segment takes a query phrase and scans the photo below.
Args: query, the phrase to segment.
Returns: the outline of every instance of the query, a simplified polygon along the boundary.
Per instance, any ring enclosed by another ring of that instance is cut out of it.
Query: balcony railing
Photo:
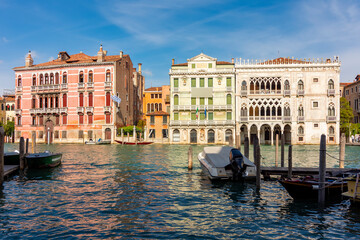
[[[290,96],[291,94],[291,90],[284,90],[284,96]]]
[[[240,94],[241,94],[242,97],[246,97],[247,95],[247,90],[241,90]]]
[[[178,93],[179,92],[179,88],[178,87],[174,87],[173,90],[174,93]]]
[[[15,109],[15,114],[17,115],[21,115],[22,110],[20,109]]]
[[[31,92],[36,92],[37,88],[37,86],[31,86]]]
[[[17,86],[19,87],[16,87],[16,92],[21,92],[22,91],[22,87],[21,86]]]
[[[111,112],[111,106],[104,106],[104,112]]]
[[[60,109],[60,114],[67,114],[68,110],[68,108],[67,107],[63,107],[61,108]]]
[[[30,109],[30,114],[59,114],[60,112],[60,108],[38,108],[34,109]]]
[[[283,117],[281,116],[250,116],[248,117],[250,121],[261,121],[268,120],[277,121],[275,120],[279,121],[282,121]]]
[[[77,107],[77,112],[80,113],[84,113],[84,107]]]
[[[305,121],[305,117],[303,116],[298,116],[298,123],[303,123]]]
[[[328,123],[332,123],[336,122],[336,116],[327,116],[326,119]]]
[[[62,89],[67,89],[68,87],[67,83],[63,83],[62,85],[61,83],[61,89],[64,90]]]
[[[328,89],[328,96],[335,96],[335,89]]]
[[[83,89],[85,87],[85,83],[78,83],[78,89]]]
[[[300,96],[304,96],[304,90],[297,90],[297,95]]]
[[[173,106],[173,110],[180,111],[188,111],[205,110],[205,107],[207,111],[211,111],[222,110],[226,111],[227,110],[232,110],[232,108],[233,108],[231,104],[227,104],[229,105],[175,105]]]
[[[248,117],[246,116],[241,116],[240,119],[241,122],[246,123],[248,122]]]
[[[94,111],[94,107],[86,107],[86,113],[93,113]]]
[[[261,89],[259,90],[250,90],[250,94],[277,94],[275,95],[281,94],[281,90],[275,90],[265,89]]]
[[[283,122],[288,122],[286,123],[291,122],[291,116],[283,116]]]
[[[184,120],[172,120],[174,121],[170,121],[170,125],[173,126],[222,126],[235,125],[235,121],[233,120],[220,120],[222,121],[216,120],[218,121],[212,120],[190,120],[192,121]]]
[[[111,82],[104,82],[104,87],[107,88],[111,88]]]
[[[226,87],[226,91],[229,92],[230,92],[234,89],[231,87]]]
[[[94,82],[87,82],[87,88],[93,88],[94,86]]]
[[[31,115],[35,115],[36,113],[36,109],[31,109],[29,110]]]

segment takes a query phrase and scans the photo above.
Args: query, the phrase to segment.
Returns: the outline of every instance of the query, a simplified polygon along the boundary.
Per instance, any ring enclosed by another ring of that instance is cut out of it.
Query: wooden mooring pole
[[[26,143],[25,147],[26,145],[25,150],[25,154],[28,154],[29,146],[29,140],[30,139],[26,138]]]
[[[253,138],[254,156],[254,162],[256,166],[256,188],[259,189],[260,189],[261,181],[261,162],[260,157],[261,159],[260,148],[259,141],[257,136]]]
[[[249,158],[249,138],[247,137],[245,137],[244,144],[244,154],[246,158]]]
[[[32,153],[35,153],[36,143],[36,132],[34,132],[36,131],[32,132],[32,142],[31,140],[32,146]]]
[[[345,133],[343,133],[341,134],[340,145],[339,162],[339,168],[344,168],[345,152],[345,144],[346,142]]]
[[[193,156],[193,151],[191,146],[190,145],[188,152],[188,170],[192,170],[193,166],[193,158],[192,160]]]
[[[292,145],[289,145],[288,154],[288,178],[291,178],[292,176]]]
[[[25,167],[25,148],[24,143],[25,145],[24,138],[25,137],[20,137],[19,147],[19,151],[20,165],[20,172],[23,172]]]
[[[122,146],[124,143],[124,133],[122,127],[121,130],[121,134],[122,142]]]
[[[275,149],[275,167],[278,167],[278,159],[279,153],[278,155],[279,147],[279,136],[280,135],[276,134],[276,138]]]
[[[285,141],[284,136],[285,135],[281,134],[281,167],[284,167],[285,163],[284,164],[285,159],[284,161],[285,158],[284,149]]]
[[[320,150],[319,169],[319,181],[318,198],[318,202],[322,207],[325,201],[325,182],[326,162],[326,137],[323,133],[321,136],[320,146]]]
[[[4,136],[5,134],[4,129],[1,125],[0,130],[0,187],[2,186],[4,179]]]

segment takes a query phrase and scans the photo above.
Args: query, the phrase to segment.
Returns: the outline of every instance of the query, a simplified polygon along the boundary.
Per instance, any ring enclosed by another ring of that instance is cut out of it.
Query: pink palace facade
[[[60,52],[57,59],[44,63],[34,65],[30,51],[26,58],[24,67],[14,67],[16,85],[15,108],[15,138],[17,142],[21,136],[29,139],[35,131],[37,142],[83,142],[92,139],[115,140],[117,127],[136,124],[142,117],[142,103],[144,84],[144,78],[141,73],[141,64],[138,65],[138,71],[134,68],[129,55],[123,55],[122,51],[117,55],[107,56],[107,51],[103,50],[101,46],[97,56],[91,56],[81,53],[70,55],[66,52]],[[118,96],[121,100],[120,104],[112,100],[112,96]]]

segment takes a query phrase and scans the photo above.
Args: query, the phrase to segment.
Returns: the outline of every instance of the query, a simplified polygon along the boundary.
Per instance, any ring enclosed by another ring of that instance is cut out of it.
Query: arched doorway
[[[45,128],[44,131],[46,134],[45,133],[46,138],[45,140],[47,144],[51,144],[53,142],[53,138],[54,124],[52,120],[48,119],[45,124]]]
[[[250,129],[250,141],[251,145],[253,142],[253,138],[256,137],[258,132],[257,127],[256,125],[252,125]]]
[[[271,127],[267,124],[265,124],[261,126],[260,131],[260,138],[259,140],[260,144],[271,144]]]
[[[105,131],[105,140],[111,140],[111,129],[110,128],[106,128]]]
[[[173,132],[173,142],[180,142],[180,131],[177,129],[176,128]]]
[[[227,129],[225,132],[225,140],[226,142],[230,142],[230,136],[233,142],[234,140],[232,134],[233,136],[233,134],[231,129]]]
[[[190,132],[190,143],[197,143],[197,131],[194,129],[193,128]]]
[[[208,143],[215,143],[215,131],[211,129],[209,130],[208,131]]]
[[[244,143],[245,137],[248,137],[248,127],[246,125],[242,125],[240,128],[240,135],[241,143]]]
[[[285,144],[291,144],[291,129],[290,125],[286,125],[284,128],[284,136]]]
[[[281,138],[281,129],[280,125],[276,124],[278,125],[275,125],[273,135],[273,142],[277,141],[276,140],[276,136],[278,133],[279,137],[278,137],[280,142]]]

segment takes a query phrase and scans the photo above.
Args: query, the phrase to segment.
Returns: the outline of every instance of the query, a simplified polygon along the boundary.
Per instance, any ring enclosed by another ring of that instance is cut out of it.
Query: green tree
[[[146,124],[146,121],[144,120],[139,120],[137,124],[137,127],[142,129],[143,131]]]
[[[340,130],[342,133],[346,133],[347,136],[349,136],[349,132],[351,124],[350,122],[354,117],[352,108],[350,106],[348,101],[343,97],[341,97],[340,102]]]
[[[4,127],[5,135],[7,136],[11,136],[15,129],[15,126],[14,121],[8,121]]]

